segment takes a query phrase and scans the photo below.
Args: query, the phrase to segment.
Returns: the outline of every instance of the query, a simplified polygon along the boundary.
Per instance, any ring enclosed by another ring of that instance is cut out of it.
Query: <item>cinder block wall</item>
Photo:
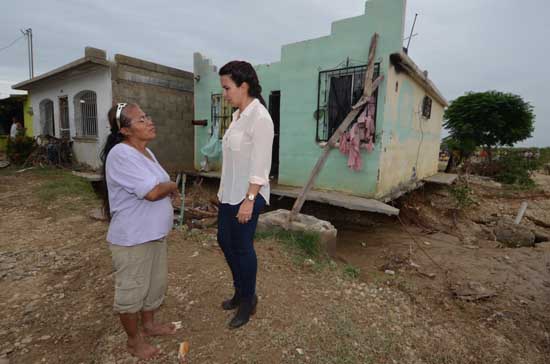
[[[113,103],[122,102],[133,102],[139,104],[144,111],[153,117],[157,130],[157,138],[149,145],[162,165],[171,172],[186,170],[193,170],[194,148],[194,129],[192,122],[194,113],[193,100],[193,73],[118,54],[116,54],[112,68]]]

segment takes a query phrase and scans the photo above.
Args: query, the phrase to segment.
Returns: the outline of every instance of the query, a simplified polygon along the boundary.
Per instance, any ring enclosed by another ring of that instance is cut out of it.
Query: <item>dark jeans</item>
[[[232,205],[224,203],[220,204],[218,215],[218,242],[224,254],[232,274],[234,287],[245,298],[251,297],[255,294],[257,267],[257,258],[253,243],[254,236],[258,220],[259,214],[265,206],[266,202],[264,198],[258,194],[254,203],[253,211],[251,219],[246,223],[242,224],[238,222],[237,216],[240,205]]]

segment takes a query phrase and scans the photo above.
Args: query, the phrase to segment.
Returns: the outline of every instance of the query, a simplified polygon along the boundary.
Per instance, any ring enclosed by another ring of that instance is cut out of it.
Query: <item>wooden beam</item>
[[[288,224],[292,221],[300,211],[305,201],[307,194],[313,186],[317,177],[322,169],[328,157],[331,150],[339,139],[341,134],[345,131],[362,110],[364,106],[374,91],[373,83],[374,67],[374,61],[378,39],[378,35],[376,32],[371,39],[367,67],[365,74],[365,78],[363,94],[360,100],[349,113],[331,137],[326,145],[323,149],[322,153],[313,169],[307,182],[302,189],[294,204],[291,212],[289,216]]]

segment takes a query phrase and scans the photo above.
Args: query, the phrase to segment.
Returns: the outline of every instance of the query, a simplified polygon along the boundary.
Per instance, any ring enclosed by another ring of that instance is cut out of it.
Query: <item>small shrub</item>
[[[540,154],[539,161],[540,165],[550,163],[550,148],[546,147],[548,148],[541,148],[538,150]]]
[[[343,272],[345,277],[352,279],[356,279],[359,277],[360,273],[360,269],[350,264],[347,264],[344,268]]]
[[[15,164],[22,164],[25,162],[36,146],[33,138],[22,135],[15,137],[15,141],[8,137],[6,151],[7,156],[10,161]]]
[[[474,201],[471,196],[472,192],[470,188],[466,185],[462,184],[458,184],[451,187],[450,192],[451,196],[455,199],[455,205],[457,209],[463,209],[469,206],[474,203]]]
[[[515,153],[508,153],[502,156],[497,162],[499,168],[498,169],[495,178],[499,182],[512,185],[517,185],[521,187],[533,187],[535,184],[531,177],[531,173],[540,167],[540,161],[533,159],[526,159],[521,154]]]

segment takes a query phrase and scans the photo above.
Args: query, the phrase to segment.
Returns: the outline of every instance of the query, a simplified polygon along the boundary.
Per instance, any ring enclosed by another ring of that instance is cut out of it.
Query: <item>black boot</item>
[[[232,310],[238,308],[241,299],[240,294],[238,289],[235,289],[235,292],[232,298],[224,301],[222,303],[222,308],[225,310]]]
[[[230,322],[228,327],[231,329],[235,329],[244,325],[249,321],[250,317],[255,314],[258,300],[256,295],[252,296],[254,297],[248,298],[242,298],[240,303],[236,314]]]

